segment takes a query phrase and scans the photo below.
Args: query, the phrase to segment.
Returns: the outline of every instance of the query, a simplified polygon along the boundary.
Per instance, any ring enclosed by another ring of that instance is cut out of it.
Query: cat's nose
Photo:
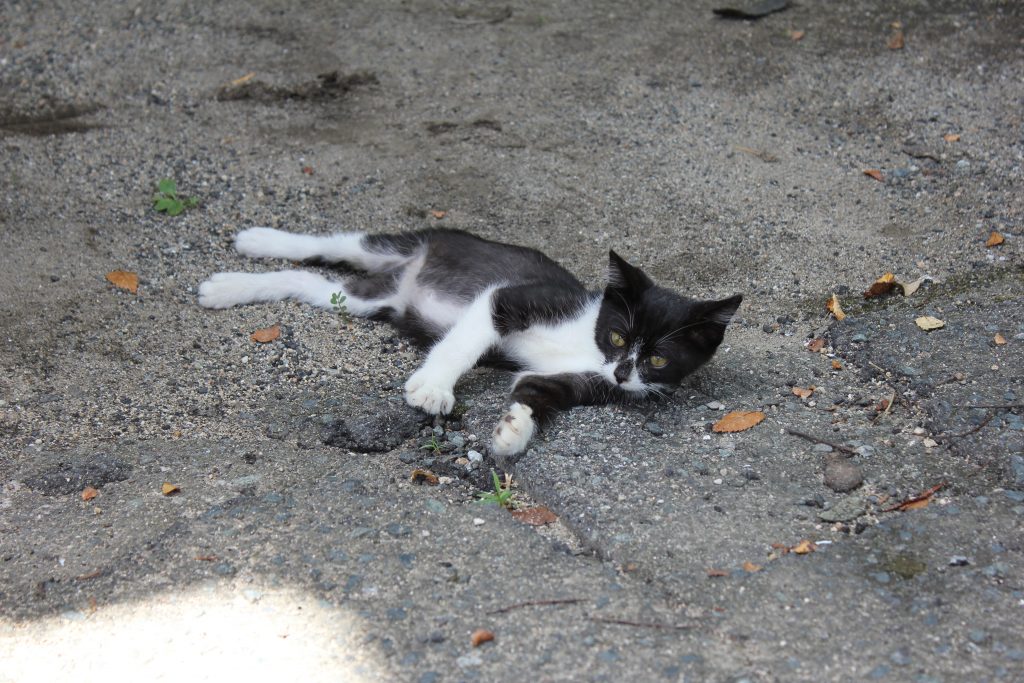
[[[614,372],[614,376],[618,383],[621,384],[629,380],[633,370],[633,364],[632,360],[627,360],[617,365]]]

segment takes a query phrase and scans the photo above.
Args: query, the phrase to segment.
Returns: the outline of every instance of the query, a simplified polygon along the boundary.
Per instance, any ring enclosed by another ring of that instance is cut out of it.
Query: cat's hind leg
[[[260,258],[280,258],[295,261],[319,260],[328,263],[343,262],[369,272],[380,272],[392,270],[408,263],[413,254],[388,248],[388,244],[377,238],[368,237],[362,232],[339,233],[323,236],[293,233],[265,227],[253,227],[242,231],[235,237],[235,248],[240,254]]]
[[[298,270],[288,270],[268,273],[224,272],[215,274],[199,285],[199,302],[201,306],[214,309],[228,308],[236,305],[292,299],[326,309],[333,308],[332,295],[338,294],[346,297],[344,304],[347,313],[361,317],[372,316],[382,308],[383,303],[351,295],[343,282],[330,280],[316,273]]]

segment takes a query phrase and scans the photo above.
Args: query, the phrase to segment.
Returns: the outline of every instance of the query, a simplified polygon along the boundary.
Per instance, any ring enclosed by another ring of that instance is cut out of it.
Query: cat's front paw
[[[452,389],[430,380],[419,371],[412,375],[405,385],[405,398],[407,403],[414,408],[418,408],[429,414],[447,414],[454,408],[455,398]]]
[[[513,403],[508,412],[504,415],[495,428],[492,437],[491,450],[495,456],[508,456],[520,453],[525,449],[535,430],[535,423],[532,417],[533,410],[528,406],[518,403]]]

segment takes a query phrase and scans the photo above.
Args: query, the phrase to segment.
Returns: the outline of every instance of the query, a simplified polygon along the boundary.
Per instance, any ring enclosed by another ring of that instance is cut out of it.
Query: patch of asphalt
[[[140,613],[187,590],[223,589],[254,605],[277,584],[358,625],[360,639],[326,640],[325,652],[351,648],[381,664],[374,675],[408,680],[472,680],[492,671],[557,679],[634,680],[1012,680],[1022,668],[1014,617],[1021,597],[1019,410],[963,411],[959,406],[1019,389],[1019,313],[1012,308],[1021,249],[1020,141],[1011,135],[1021,99],[1017,6],[993,1],[979,6],[796,6],[753,24],[719,22],[706,8],[510,5],[511,13],[415,5],[348,7],[313,2],[298,10],[226,2],[137,8],[102,2],[74,12],[59,4],[2,10],[2,220],[0,424],[0,561],[4,647],[15,653],[50,617],[95,626],[122,607]],[[385,328],[281,303],[213,313],[195,307],[194,286],[213,270],[270,268],[230,253],[232,234],[253,223],[313,231],[454,226],[543,249],[597,286],[609,246],[642,264],[660,281],[696,295],[747,295],[726,351],[662,405],[577,409],[562,417],[514,468],[532,498],[552,506],[595,557],[579,555],[469,501],[487,482],[490,459],[474,460],[503,407],[507,375],[475,371],[459,387],[462,415],[446,424],[415,426],[400,405],[401,385],[421,357]],[[892,305],[853,306],[851,319],[829,328],[821,306],[832,290],[849,299],[887,269],[963,285]],[[253,72],[263,94],[297,91],[332,71],[374,76],[328,100],[219,101],[222,87]],[[127,464],[127,479],[104,482],[96,500],[56,491],[106,456]],[[150,211],[148,197],[163,176],[202,203],[174,220]],[[721,436],[707,428],[732,408],[765,410],[766,421],[749,432]],[[925,335],[907,324],[919,304],[948,319],[946,331]],[[137,296],[113,289],[102,275],[119,267],[140,273]],[[946,483],[925,510],[883,511],[940,483]],[[555,595],[593,602],[525,606],[500,615],[488,610]],[[892,14],[905,21],[907,49],[885,50]],[[417,466],[442,476],[439,489],[415,488],[406,480]],[[497,642],[474,650],[465,639],[479,625],[495,629]],[[769,557],[805,538],[825,542],[812,554]],[[256,346],[250,332],[280,322],[282,339]],[[836,463],[864,483],[841,494]],[[808,336],[829,339],[824,356],[803,349]],[[1007,237],[997,249],[983,244],[993,228]],[[985,346],[995,324],[1009,344]],[[173,498],[158,493],[164,480],[182,488]],[[789,40],[788,26],[805,27],[803,41]]]

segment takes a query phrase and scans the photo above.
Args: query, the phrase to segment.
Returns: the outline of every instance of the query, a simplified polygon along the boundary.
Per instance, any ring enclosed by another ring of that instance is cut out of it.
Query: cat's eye
[[[664,357],[655,355],[650,357],[649,361],[652,367],[657,368],[661,368],[665,367],[669,363],[668,359]]]
[[[626,340],[620,333],[613,330],[610,333],[610,340],[613,346],[620,348],[626,346]]]

